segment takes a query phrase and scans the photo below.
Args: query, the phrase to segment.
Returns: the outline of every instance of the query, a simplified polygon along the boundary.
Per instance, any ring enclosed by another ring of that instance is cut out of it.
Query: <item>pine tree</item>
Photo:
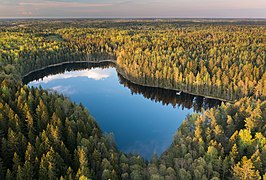
[[[256,180],[261,179],[261,177],[258,170],[255,170],[255,168],[251,160],[252,159],[248,159],[245,155],[240,162],[238,162],[233,168],[233,174],[235,178],[242,179],[252,179]]]
[[[18,167],[21,165],[21,161],[19,156],[15,151],[13,158],[13,169],[12,167],[13,173],[17,173],[18,171]],[[15,174],[14,175],[15,177]]]
[[[35,179],[34,178],[34,167],[29,160],[26,160],[23,167],[22,172],[23,170],[23,178],[29,180]]]
[[[5,170],[6,172],[1,156],[0,159],[0,177],[4,177],[6,173]]]
[[[78,148],[77,155],[78,155],[79,167],[77,175],[77,177],[81,177],[83,176],[89,178],[90,176],[89,171],[90,173],[90,170],[88,164],[88,159],[86,153],[86,148],[85,150],[83,146],[82,148]]]

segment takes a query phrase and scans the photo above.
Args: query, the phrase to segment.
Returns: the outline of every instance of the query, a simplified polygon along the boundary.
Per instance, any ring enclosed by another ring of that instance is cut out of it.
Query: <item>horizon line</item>
[[[235,19],[250,20],[254,19],[259,20],[266,20],[266,17],[0,17],[0,19],[199,19],[216,20],[226,20]]]

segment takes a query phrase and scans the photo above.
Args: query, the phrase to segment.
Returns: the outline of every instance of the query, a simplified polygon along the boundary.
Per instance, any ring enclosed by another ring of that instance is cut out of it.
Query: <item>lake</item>
[[[154,153],[160,154],[170,146],[176,131],[188,114],[196,112],[201,112],[201,108],[206,109],[217,106],[222,102],[219,101],[182,93],[178,96],[175,91],[141,86],[132,83],[118,74],[114,65],[110,63],[97,64],[83,63],[75,64],[73,63],[45,69],[31,74],[23,79],[24,83],[34,87],[42,86],[43,89],[52,90],[63,94],[68,97],[73,101],[77,103],[81,103],[88,109],[99,125],[104,133],[112,133],[119,150],[128,153],[133,153],[140,154],[146,159],[150,159]]]

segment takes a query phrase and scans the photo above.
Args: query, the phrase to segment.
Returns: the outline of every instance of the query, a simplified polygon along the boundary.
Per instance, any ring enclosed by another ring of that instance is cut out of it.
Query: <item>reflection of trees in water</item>
[[[205,98],[201,96],[195,96],[190,94],[184,93],[180,95],[176,95],[176,91],[172,90],[165,90],[167,89],[149,87],[137,85],[127,80],[122,76],[118,73],[120,84],[122,84],[130,89],[132,94],[142,94],[145,98],[150,99],[156,102],[160,102],[164,105],[170,105],[170,104],[174,107],[181,107],[182,109],[187,108],[189,109],[192,108],[197,112],[201,112],[201,108],[206,109],[217,106],[221,104],[221,101],[212,99]]]
[[[35,72],[33,72],[27,76],[22,79],[24,80],[22,80],[24,84],[28,84],[30,82],[35,80],[42,79],[47,76],[51,75],[62,74],[67,71],[83,70],[87,69],[98,68],[104,68],[115,67],[115,65],[113,63],[109,62],[93,63],[85,62],[75,62],[73,63],[63,64],[61,65],[49,67]]]
[[[220,105],[222,101],[211,99],[206,98],[199,96],[195,96],[190,94],[182,93],[180,96],[176,95],[176,91],[159,88],[148,87],[137,85],[129,81],[124,78],[118,73],[119,82],[125,87],[129,88],[132,94],[142,94],[145,98],[153,100],[153,101],[162,103],[164,105],[171,105],[174,107],[189,108],[187,109],[193,108],[196,112],[200,112],[201,108],[206,109]],[[63,73],[66,71],[80,70],[96,68],[96,67],[100,68],[104,68],[115,67],[113,63],[108,62],[104,62],[99,64],[89,63],[77,63],[65,64],[58,66],[51,67],[38,71],[34,72],[27,76],[23,80],[23,84],[27,84],[31,81],[44,78],[45,76],[58,74]]]

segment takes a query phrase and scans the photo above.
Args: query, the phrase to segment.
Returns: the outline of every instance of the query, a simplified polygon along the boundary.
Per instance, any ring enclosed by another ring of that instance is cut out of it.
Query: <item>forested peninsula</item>
[[[0,20],[0,162],[0,179],[147,179],[266,179],[266,72],[266,45],[265,41],[266,33],[266,20],[216,20],[177,20],[173,19],[165,20],[96,20],[79,19],[37,20]],[[63,62],[90,61],[99,61],[107,59],[115,60],[118,72],[129,80],[144,85],[178,90],[226,100],[221,106],[207,110],[199,114],[189,115],[177,131],[171,147],[159,157],[155,154],[151,161],[144,160],[141,156],[124,153],[118,150],[112,137],[103,133],[93,118],[82,104],[75,104],[62,95],[39,88],[30,88],[22,83],[22,77],[32,71]]]

